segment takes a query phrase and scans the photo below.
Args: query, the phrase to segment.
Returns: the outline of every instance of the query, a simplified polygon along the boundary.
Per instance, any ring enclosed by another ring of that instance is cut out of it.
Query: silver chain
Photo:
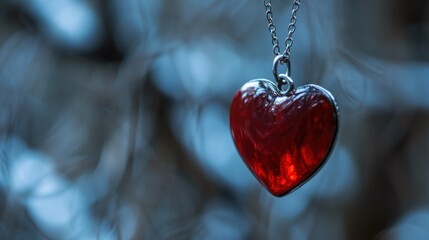
[[[289,26],[288,24],[288,34],[285,40],[285,44],[286,48],[282,55],[285,60],[290,60],[290,51],[293,44],[293,40],[292,36],[296,29],[297,13],[299,9],[300,5],[300,0],[294,0],[292,10]],[[277,36],[276,27],[274,23],[273,16],[271,0],[264,0],[264,3],[266,12],[266,16],[268,23],[268,29],[271,34],[273,48],[273,52],[275,56],[279,56],[281,51],[279,43],[279,40]]]

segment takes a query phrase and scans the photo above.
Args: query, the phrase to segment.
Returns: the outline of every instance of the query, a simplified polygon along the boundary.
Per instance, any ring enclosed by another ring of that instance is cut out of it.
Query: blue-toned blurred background
[[[288,239],[296,240],[313,239],[383,239],[404,240],[429,239],[429,2],[422,0],[403,1],[399,0],[324,0],[302,1],[292,52],[293,77],[296,84],[317,83],[330,90],[337,99],[341,111],[339,138],[331,157],[319,174],[297,191],[283,198],[275,198],[262,189],[239,158],[229,132],[229,105],[235,91],[246,81],[256,78],[272,78],[271,68],[273,57],[263,1],[195,0],[1,0],[0,5],[0,239]],[[274,16],[280,40],[285,38],[292,4],[291,0],[273,0]]]

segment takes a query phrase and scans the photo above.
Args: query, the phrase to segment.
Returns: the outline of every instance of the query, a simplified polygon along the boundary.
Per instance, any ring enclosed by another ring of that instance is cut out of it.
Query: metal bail
[[[273,74],[278,84],[279,89],[281,90],[283,85],[287,85],[287,89],[284,91],[281,92],[285,94],[286,94],[292,90],[293,90],[294,86],[293,80],[290,78],[291,72],[291,66],[289,58],[288,58],[283,55],[278,55],[274,58],[273,65]],[[278,73],[278,68],[279,62],[281,65],[286,64],[286,71],[283,75]]]

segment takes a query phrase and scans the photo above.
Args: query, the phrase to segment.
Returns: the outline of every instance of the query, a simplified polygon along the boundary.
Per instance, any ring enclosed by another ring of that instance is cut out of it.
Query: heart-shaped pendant
[[[277,86],[267,80],[261,79],[248,82],[237,92],[232,102],[230,112],[230,124],[233,138],[238,151],[245,163],[254,175],[269,192],[276,196],[282,196],[296,189],[316,173],[324,163],[331,151],[335,140],[338,127],[338,119],[337,106],[333,97],[328,91],[319,86],[310,84],[293,89],[287,93],[282,93]]]

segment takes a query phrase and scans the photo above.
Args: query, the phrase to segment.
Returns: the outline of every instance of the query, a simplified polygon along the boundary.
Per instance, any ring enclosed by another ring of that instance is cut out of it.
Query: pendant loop
[[[286,57],[283,55],[278,55],[274,58],[273,65],[273,74],[280,90],[285,94],[289,92],[294,89],[294,83],[290,76],[291,74],[291,66],[290,59]],[[286,71],[283,75],[278,73],[278,68],[279,62],[281,65],[286,64]],[[287,84],[287,90],[282,90],[282,86]]]
[[[295,86],[294,82],[288,75],[284,74],[280,74],[278,77],[278,80],[279,78],[280,82],[278,82],[278,88],[280,89],[280,93],[284,95],[285,95],[294,90]],[[282,90],[282,86],[284,86],[285,84],[287,88],[284,90]]]

